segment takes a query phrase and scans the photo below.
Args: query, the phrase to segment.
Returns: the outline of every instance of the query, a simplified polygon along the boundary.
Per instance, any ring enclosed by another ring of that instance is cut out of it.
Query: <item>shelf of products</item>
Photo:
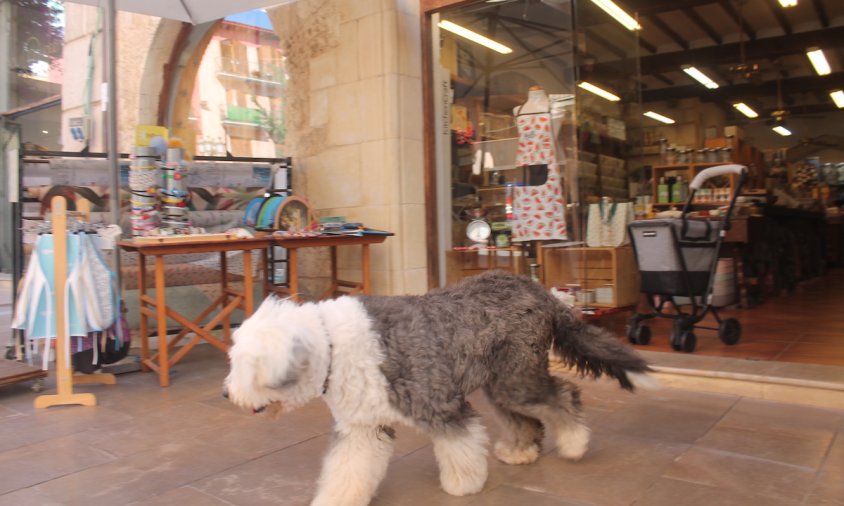
[[[630,246],[614,248],[610,247],[592,248],[581,247],[573,248],[543,248],[544,277],[546,286],[550,287],[567,288],[574,291],[579,304],[597,307],[622,307],[634,305],[639,301],[639,274],[633,250]]]
[[[669,165],[657,165],[653,167],[652,187],[653,205],[657,207],[667,207],[684,203],[687,198],[689,185],[696,175],[706,168],[736,162],[712,162],[708,163],[675,164]],[[727,204],[731,199],[733,190],[738,182],[734,175],[710,179],[697,193],[694,204],[719,206]]]

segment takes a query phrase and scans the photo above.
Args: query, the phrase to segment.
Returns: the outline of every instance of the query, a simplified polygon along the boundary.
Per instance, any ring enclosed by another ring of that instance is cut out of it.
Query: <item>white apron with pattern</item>
[[[520,134],[516,162],[516,166],[523,166],[547,164],[547,179],[544,185],[515,187],[513,195],[513,210],[514,218],[512,236],[512,241],[549,240],[568,240],[565,218],[565,206],[562,188],[562,180],[556,152],[550,112],[517,115],[516,123]]]

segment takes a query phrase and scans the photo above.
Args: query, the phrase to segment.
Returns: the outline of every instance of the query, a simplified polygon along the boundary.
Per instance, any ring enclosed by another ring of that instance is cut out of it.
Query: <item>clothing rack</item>
[[[74,405],[95,406],[97,402],[93,393],[73,393],[73,384],[88,384],[92,383],[111,384],[116,384],[116,377],[112,374],[106,374],[74,375],[66,351],[70,345],[70,341],[65,323],[65,290],[67,278],[67,214],[65,197],[56,196],[51,199],[52,219],[52,229],[54,245],[54,283],[56,331],[56,369],[57,393],[50,395],[40,395],[34,399],[34,408],[44,408],[60,405]]]

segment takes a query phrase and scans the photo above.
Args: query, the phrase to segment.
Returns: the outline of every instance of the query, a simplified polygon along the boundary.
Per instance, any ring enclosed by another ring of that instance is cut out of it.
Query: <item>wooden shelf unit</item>
[[[593,290],[605,287],[612,287],[612,297],[610,302],[589,302],[583,304],[596,307],[623,307],[637,304],[640,296],[639,285],[639,274],[632,247],[625,246],[616,248],[610,247],[543,248],[543,263],[545,286],[550,287],[563,287],[570,284],[579,284],[582,290]]]
[[[499,269],[518,274],[524,274],[528,272],[526,264],[527,260],[527,252],[520,246],[512,246],[507,248],[463,248],[446,251],[447,275],[447,284],[452,284],[464,278],[482,273],[488,270]]]
[[[726,162],[688,163],[680,164],[658,165],[653,166],[652,183],[652,193],[653,199],[652,204],[655,206],[682,206],[685,201],[665,202],[657,202],[659,179],[665,177],[665,173],[680,172],[686,185],[690,184],[696,175],[706,168],[722,165],[740,163],[738,162],[728,161]],[[723,176],[728,177],[730,182],[730,198],[732,198],[732,193],[737,183],[737,179],[735,175]],[[729,202],[725,201],[723,202],[694,202],[695,205],[705,205],[718,206],[725,205]]]

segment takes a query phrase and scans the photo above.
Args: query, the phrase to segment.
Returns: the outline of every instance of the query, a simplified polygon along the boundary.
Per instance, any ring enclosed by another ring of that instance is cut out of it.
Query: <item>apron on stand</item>
[[[513,194],[513,221],[512,241],[548,240],[568,240],[565,216],[565,205],[562,188],[562,178],[557,159],[557,153],[550,111],[549,112],[521,114],[517,115],[516,121],[519,132],[519,142],[515,166],[527,167],[540,165],[547,166],[547,178],[543,185],[515,187]]]

